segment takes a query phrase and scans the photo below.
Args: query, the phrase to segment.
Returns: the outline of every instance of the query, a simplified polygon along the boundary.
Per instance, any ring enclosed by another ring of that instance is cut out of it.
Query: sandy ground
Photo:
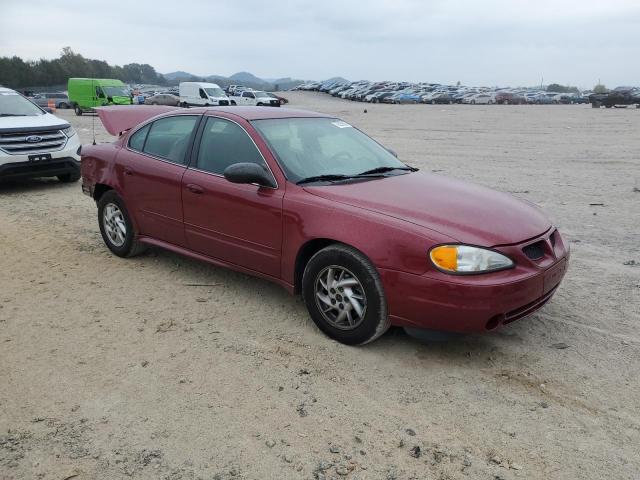
[[[99,235],[94,202],[81,194],[80,184],[64,185],[50,179],[0,185],[0,479],[332,479],[640,479],[640,165],[640,109],[593,110],[587,106],[395,106],[352,103],[320,94],[289,92],[292,106],[332,113],[364,129],[412,165],[514,193],[541,205],[571,242],[572,258],[569,274],[553,300],[538,313],[491,335],[466,337],[446,344],[421,344],[395,328],[371,346],[349,348],[325,338],[309,319],[300,299],[267,282],[156,250],[128,261],[109,254]],[[91,141],[91,117],[58,112],[76,126],[83,142]],[[97,140],[109,140],[97,120]]]

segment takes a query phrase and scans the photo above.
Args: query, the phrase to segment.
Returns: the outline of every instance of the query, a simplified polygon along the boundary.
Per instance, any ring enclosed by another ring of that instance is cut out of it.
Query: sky
[[[55,58],[66,45],[86,57],[105,60],[111,64],[149,63],[162,73],[180,70],[204,76],[214,74],[227,76],[244,70],[263,78],[289,77],[320,80],[339,75],[351,80],[400,80],[494,86],[528,86],[555,82],[588,88],[600,81],[609,87],[640,84],[640,0],[371,0],[365,1],[329,0],[265,2],[257,0],[228,1],[205,0],[110,2],[89,2],[85,0],[0,0],[0,56],[17,55],[26,59]]]

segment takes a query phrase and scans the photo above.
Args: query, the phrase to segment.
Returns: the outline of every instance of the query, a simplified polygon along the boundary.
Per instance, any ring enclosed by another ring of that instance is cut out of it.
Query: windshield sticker
[[[347,123],[343,121],[334,121],[336,122],[331,122],[333,125],[339,128],[352,128],[352,126]]]

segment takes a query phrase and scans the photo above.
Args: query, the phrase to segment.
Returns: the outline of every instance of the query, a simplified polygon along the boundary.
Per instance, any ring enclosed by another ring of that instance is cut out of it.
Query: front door
[[[241,162],[257,163],[268,169],[266,162],[255,144],[243,127],[232,121],[216,117],[206,117],[206,121],[199,144],[194,152],[192,163],[185,173],[182,180],[183,189],[182,194],[186,241],[190,249],[227,262],[276,277],[280,276],[280,261],[282,238],[282,212],[283,188],[269,188],[243,184],[234,184],[226,180],[222,174],[229,165]]]
[[[182,178],[186,169],[186,159],[199,116],[193,115],[177,115],[159,119],[134,133],[128,140],[128,146],[119,153],[116,164],[125,194],[125,201],[136,222],[139,234],[181,246],[185,245],[181,198],[182,190]]]

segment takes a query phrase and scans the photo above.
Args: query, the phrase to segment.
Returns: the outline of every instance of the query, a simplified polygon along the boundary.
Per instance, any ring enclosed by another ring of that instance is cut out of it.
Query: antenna
[[[95,109],[92,115],[92,129],[93,145],[96,145],[95,128]],[[92,77],[92,93],[95,97],[97,100],[97,94],[95,89],[94,80]]]

